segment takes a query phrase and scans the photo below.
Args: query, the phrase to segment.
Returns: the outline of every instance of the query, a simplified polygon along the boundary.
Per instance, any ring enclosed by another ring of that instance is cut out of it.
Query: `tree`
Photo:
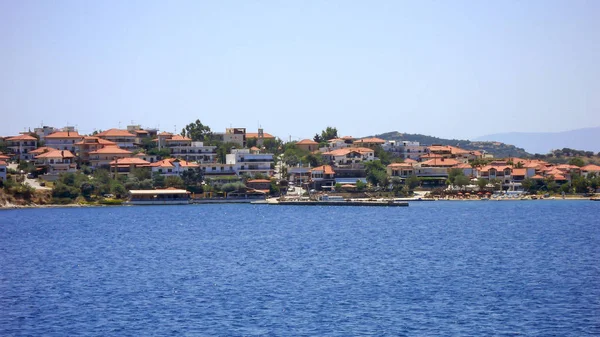
[[[165,178],[165,187],[182,188],[184,188],[184,182],[182,178],[178,176],[169,176]]]
[[[332,139],[338,138],[338,135],[337,128],[328,126],[325,130],[322,130],[320,135],[316,134],[313,140],[318,143],[325,142]]]
[[[357,190],[359,191],[363,191],[366,187],[366,183],[365,183],[361,180],[357,180],[356,185]]]
[[[182,130],[181,135],[190,138],[194,141],[205,141],[209,139],[211,134],[210,127],[203,125],[198,118],[196,121],[185,126]]]
[[[450,182],[450,184],[455,185],[455,178],[458,176],[464,176],[464,173],[462,169],[457,168],[453,168],[448,171],[448,179]]]
[[[409,190],[412,191],[417,187],[420,185],[420,181],[416,175],[412,174],[407,177],[405,181],[405,185],[408,186]]]
[[[366,170],[366,177],[367,181],[373,185],[377,185],[387,187],[388,183],[388,178],[386,168],[380,160],[376,160],[374,161],[370,161],[365,164]]]
[[[578,157],[570,159],[568,163],[571,165],[575,165],[576,166],[581,167],[585,165],[585,163],[581,158]]]
[[[309,153],[309,154],[305,156],[303,161],[306,162],[308,162],[312,167],[316,167],[322,165],[323,165],[324,160],[321,154],[320,153],[312,154],[314,153]]]
[[[461,189],[468,185],[470,183],[470,179],[463,174],[459,175],[454,178],[454,185],[455,185],[461,188]]]
[[[477,181],[477,186],[478,186],[480,191],[483,191],[486,187],[489,182],[489,181],[483,178],[479,178]]]
[[[529,178],[525,178],[521,183],[524,190],[528,192],[532,192],[532,193],[536,191],[537,181],[533,179]]]
[[[134,168],[131,173],[132,173],[133,177],[137,178],[140,181],[147,179],[151,179],[151,172],[149,168],[144,168],[136,167],[138,168]]]
[[[203,183],[203,174],[200,168],[195,168],[197,169],[184,171],[181,176],[186,189],[189,191],[196,193],[203,193],[202,181]]]

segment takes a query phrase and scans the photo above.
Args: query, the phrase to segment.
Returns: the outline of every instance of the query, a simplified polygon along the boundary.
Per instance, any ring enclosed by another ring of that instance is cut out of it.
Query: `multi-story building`
[[[335,172],[330,165],[325,165],[317,167],[310,170],[310,183],[309,181],[310,188],[318,190],[327,189],[334,189],[335,183]]]
[[[257,174],[264,174],[262,175],[272,176],[274,172],[274,162],[272,153],[251,153],[249,149],[232,149],[230,154],[226,154],[226,164],[234,165],[234,169],[238,175],[245,175],[253,176]]]
[[[427,147],[422,145],[418,142],[404,141],[387,141],[382,147],[387,151],[395,154],[399,157],[405,159],[419,160],[420,156],[427,152]]]
[[[203,142],[193,141],[189,138],[179,135],[175,135],[170,137],[172,138],[165,139],[166,147],[171,151],[171,156],[201,163],[211,163],[216,161],[216,146],[205,146]]]
[[[275,138],[274,136],[268,133],[265,133],[263,129],[259,128],[257,133],[252,133],[250,132],[246,133],[246,140],[256,139],[256,143],[260,148],[263,144],[265,140],[274,140]]]
[[[15,155],[16,159],[21,160],[33,160],[33,155],[29,152],[37,148],[37,139],[31,135],[25,134],[20,134],[22,135],[7,138],[7,148]]]
[[[224,135],[223,136],[223,142],[228,143],[233,143],[238,145],[241,147],[245,147],[246,145],[246,129],[244,128],[227,128]]]
[[[92,168],[103,168],[110,169],[110,163],[116,159],[127,158],[131,157],[133,155],[132,152],[125,149],[122,149],[117,146],[107,146],[97,150],[89,152],[89,156],[88,160]]]
[[[132,150],[137,148],[136,141],[136,137],[137,136],[126,130],[116,129],[111,129],[104,131],[95,135],[97,137],[116,143],[118,147],[128,150]]]
[[[176,158],[169,158],[149,164],[149,166],[153,173],[157,173],[163,176],[180,176],[186,171],[190,171],[199,168],[199,165],[194,163],[189,162]]]
[[[76,131],[58,131],[44,137],[45,145],[52,148],[59,150],[67,150],[74,153],[79,149],[75,144],[83,140],[83,136]]]
[[[311,152],[318,150],[318,145],[320,144],[314,141],[315,140],[307,139],[303,139],[295,144],[295,146],[299,149]]]
[[[78,142],[74,143],[77,148],[77,154],[81,164],[89,164],[90,153],[98,150],[108,146],[116,147],[116,143],[100,138],[92,136],[87,136]]]
[[[67,150],[50,150],[41,154],[40,154],[35,157],[35,165],[40,171],[44,172],[43,179],[51,181],[56,180],[61,173],[73,172],[77,172],[77,165],[74,163],[75,155]]]
[[[370,137],[372,138],[365,138],[353,141],[353,146],[356,147],[361,147],[374,148],[378,146],[382,146],[386,141],[382,139],[374,137]]]
[[[41,126],[43,127],[35,128],[34,129],[34,133],[40,138],[38,139],[43,139],[47,136],[60,130],[57,130],[59,129],[49,126]]]

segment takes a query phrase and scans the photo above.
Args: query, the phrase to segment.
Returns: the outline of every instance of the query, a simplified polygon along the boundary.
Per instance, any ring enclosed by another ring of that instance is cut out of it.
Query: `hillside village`
[[[198,120],[189,124],[178,134],[132,125],[124,129],[111,129],[87,135],[80,134],[74,127],[57,128],[45,126],[17,135],[0,137],[0,181],[5,188],[18,195],[32,186],[24,183],[34,181],[40,189],[51,190],[54,201],[110,195],[125,198],[128,189],[184,188],[206,198],[218,195],[280,195],[297,187],[307,191],[345,192],[388,191],[396,195],[409,195],[416,189],[432,191],[437,189],[477,192],[501,191],[557,193],[595,193],[599,186],[600,167],[594,159],[572,156],[562,163],[553,163],[539,158],[495,157],[493,153],[448,145],[388,140],[375,137],[359,138],[338,135],[336,128],[328,127],[312,138],[284,141],[260,129],[249,133],[246,128],[228,128],[221,132],[214,132]]]

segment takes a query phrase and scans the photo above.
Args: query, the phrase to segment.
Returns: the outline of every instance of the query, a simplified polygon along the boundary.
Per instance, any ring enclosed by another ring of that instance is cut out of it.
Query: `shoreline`
[[[56,204],[36,205],[38,204],[20,205],[12,204],[0,205],[0,211],[5,210],[28,209],[58,208],[83,208],[106,207],[115,207],[136,206],[134,205],[129,205],[124,203],[119,205],[87,204]],[[512,199],[508,198],[504,199],[490,199],[486,200],[476,199],[433,199],[411,200],[405,200],[408,202],[441,201],[460,201],[464,202],[487,201],[565,201],[595,201],[590,197],[570,197],[562,198],[560,197],[556,198],[532,199]],[[239,203],[204,203],[205,204],[241,204]],[[198,205],[203,203],[189,203],[189,205]],[[264,204],[269,204],[265,202]]]

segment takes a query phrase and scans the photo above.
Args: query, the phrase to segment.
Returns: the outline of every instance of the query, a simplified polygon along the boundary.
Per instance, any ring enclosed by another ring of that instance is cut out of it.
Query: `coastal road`
[[[43,186],[40,185],[40,181],[37,179],[31,179],[24,175],[25,176],[24,183],[29,185],[35,189],[46,190],[51,190],[51,188]],[[18,165],[14,163],[12,163],[8,165],[8,169],[13,169],[18,172]]]

